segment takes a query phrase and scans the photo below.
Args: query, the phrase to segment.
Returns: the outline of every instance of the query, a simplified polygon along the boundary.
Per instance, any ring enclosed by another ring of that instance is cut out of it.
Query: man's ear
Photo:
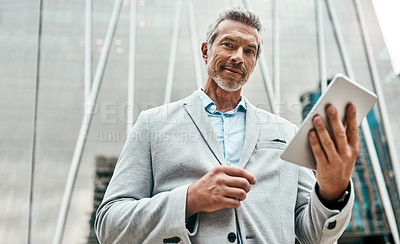
[[[207,42],[203,42],[201,48],[202,55],[203,59],[207,65],[208,55],[208,51]]]

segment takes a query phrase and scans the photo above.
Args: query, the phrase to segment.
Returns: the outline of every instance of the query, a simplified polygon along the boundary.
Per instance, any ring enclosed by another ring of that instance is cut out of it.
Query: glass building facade
[[[0,109],[0,196],[0,243],[26,243],[30,206],[32,207],[30,243],[48,243],[53,240],[69,169],[85,111],[84,77],[85,69],[85,1],[41,0],[1,0],[0,5]],[[125,140],[127,110],[133,108],[127,106],[130,28],[129,23],[131,3],[136,5],[135,25],[136,32],[134,103],[133,109],[135,119],[142,110],[164,104],[177,0],[123,0],[114,36],[105,68],[92,122],[87,137],[75,185],[64,231],[63,243],[84,243],[88,238],[95,191],[95,166],[97,156],[117,157],[120,153]],[[300,96],[319,87],[319,78],[315,1],[300,0],[296,1],[279,0],[279,73],[274,74],[273,69],[272,0],[250,0],[252,10],[259,14],[265,26],[262,54],[271,77],[279,77],[281,101],[269,104],[259,63],[242,92],[255,106],[271,111],[271,107],[279,108],[279,115],[298,125],[302,122],[302,105],[299,101]],[[200,45],[204,40],[208,26],[220,10],[230,6],[244,6],[240,0],[202,1],[192,0],[192,12],[184,0],[182,5],[171,96],[172,102],[185,97],[197,89],[195,63],[199,62],[203,85],[207,74],[204,63],[200,58]],[[398,135],[400,131],[400,78],[394,74],[375,14],[372,3],[368,0],[361,0],[364,11],[381,83],[393,133]],[[374,90],[353,1],[335,0],[333,4],[354,71],[355,79],[370,90]],[[357,203],[349,230],[356,230],[365,233],[377,230],[388,231],[386,221],[371,181],[371,187],[361,185],[357,190]],[[100,57],[105,50],[105,36],[116,0],[95,0],[92,4],[91,78],[96,74]],[[332,76],[338,72],[345,73],[325,3],[322,0],[327,75]],[[385,138],[379,126],[375,128],[371,125],[373,135],[383,140],[376,144],[389,192],[394,194],[393,171],[383,165],[385,161]],[[38,79],[37,126],[33,176],[32,205],[30,205],[30,183],[32,154],[34,110],[35,106],[34,93],[37,76]],[[373,180],[372,174],[362,162],[357,162],[354,178]],[[191,30],[195,33],[196,50],[192,45]],[[398,202],[392,198],[392,203],[398,217]],[[400,138],[395,137],[395,147],[400,150]],[[194,18],[194,30],[189,23]],[[376,121],[380,124],[380,118],[376,112]]]

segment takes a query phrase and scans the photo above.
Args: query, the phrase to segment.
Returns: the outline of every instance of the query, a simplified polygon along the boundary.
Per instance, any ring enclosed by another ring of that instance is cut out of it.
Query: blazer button
[[[228,234],[228,240],[231,242],[235,242],[236,238],[236,234],[232,232]]]
[[[335,228],[336,226],[336,222],[337,224],[336,220],[334,221],[329,223],[327,227],[330,231],[331,230]]]

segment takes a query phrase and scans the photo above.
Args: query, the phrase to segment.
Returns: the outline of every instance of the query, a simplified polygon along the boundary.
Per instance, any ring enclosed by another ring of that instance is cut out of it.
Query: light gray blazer
[[[326,209],[316,195],[314,188],[315,179],[311,170],[281,160],[280,155],[297,130],[296,126],[281,118],[258,108],[247,102],[245,141],[239,165],[257,177],[257,184],[252,187],[246,198],[238,209],[224,209],[211,213],[197,213],[194,230],[190,233],[185,226],[185,216],[186,194],[188,185],[197,180],[217,165],[226,164],[221,149],[207,115],[196,93],[183,100],[142,112],[130,132],[103,201],[98,209],[95,224],[96,233],[101,243],[231,243],[233,234],[236,234],[236,217],[238,222],[244,243],[294,243],[296,235],[301,243],[333,243],[344,231],[349,221],[354,200],[354,190],[351,190],[350,198],[346,206],[340,211]]]

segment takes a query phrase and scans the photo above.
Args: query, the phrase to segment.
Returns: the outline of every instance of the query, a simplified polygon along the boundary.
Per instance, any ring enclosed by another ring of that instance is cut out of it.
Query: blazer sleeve
[[[354,190],[352,181],[350,181],[351,187],[351,192],[347,203],[342,210],[332,210],[325,207],[316,194],[315,185],[315,178],[312,171],[303,167],[299,167],[299,176],[298,191],[295,214],[296,228],[295,227],[296,236],[301,243],[335,243],[345,230],[350,220],[354,201]]]
[[[185,224],[186,199],[187,185],[176,188],[168,192],[163,192],[156,195],[152,196],[153,182],[151,156],[151,144],[147,113],[142,112],[139,116],[134,126],[130,131],[121,155],[117,163],[113,176],[107,189],[103,200],[97,211],[95,222],[95,228],[98,239],[102,243],[190,243]]]

